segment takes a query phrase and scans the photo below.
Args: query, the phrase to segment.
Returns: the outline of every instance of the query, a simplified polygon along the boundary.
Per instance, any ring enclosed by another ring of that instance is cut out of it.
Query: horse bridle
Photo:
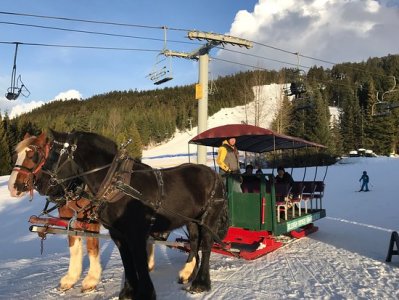
[[[13,169],[12,170],[12,171],[16,171],[23,174],[29,175],[33,174],[34,175],[39,172],[42,167],[45,163],[48,157],[50,146],[49,148],[49,144],[45,144],[44,150],[42,147],[35,145],[30,145],[27,147],[36,153],[38,153],[40,158],[39,160],[33,168],[29,168],[22,165],[19,165],[15,164]]]
[[[26,166],[15,164],[13,169],[11,170],[22,174],[27,175],[27,179],[24,183],[24,187],[28,190],[32,199],[33,193],[34,183],[36,174],[39,172],[47,160],[49,154],[50,146],[47,142],[44,147],[41,147],[37,145],[30,145],[27,147],[35,153],[38,153],[39,157],[39,159],[35,166],[31,168],[26,167]]]

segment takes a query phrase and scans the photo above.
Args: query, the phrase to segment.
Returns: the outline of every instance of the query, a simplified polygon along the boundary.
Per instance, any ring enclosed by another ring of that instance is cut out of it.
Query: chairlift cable
[[[99,50],[110,50],[129,51],[133,51],[152,52],[160,52],[160,50],[158,49],[135,48],[128,48],[108,47],[93,46],[73,45],[54,44],[38,43],[14,42],[0,41],[0,44],[12,44],[19,43],[20,45],[33,46],[53,47],[66,48],[90,49]]]
[[[19,16],[30,17],[59,20],[89,23],[111,25],[117,26],[134,27],[152,29],[162,29],[162,26],[158,26],[144,25],[138,24],[122,23],[106,21],[80,19],[63,17],[49,16],[31,14],[21,13],[10,12],[0,11],[0,14]],[[169,27],[170,30],[179,31],[189,31],[188,29],[176,28]]]
[[[62,31],[89,34],[107,36],[118,37],[127,38],[138,39],[156,41],[164,41],[163,39],[157,38],[152,38],[148,37],[120,34],[103,32],[84,30],[73,29],[61,27],[48,26],[31,24],[22,23],[10,22],[0,21],[0,24],[11,25],[29,27]],[[177,43],[188,44],[199,45],[199,43],[188,41],[184,41],[170,40],[170,42]]]
[[[297,64],[279,60],[261,56],[249,53],[245,53],[240,51],[229,49],[217,46],[215,48],[226,51],[244,55],[256,58],[258,58],[275,62],[287,65],[296,66],[297,66]],[[306,66],[300,65],[301,69],[302,68],[310,69],[311,67],[310,66]]]

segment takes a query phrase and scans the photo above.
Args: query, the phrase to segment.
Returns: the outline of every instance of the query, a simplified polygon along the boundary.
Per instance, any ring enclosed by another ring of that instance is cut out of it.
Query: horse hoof
[[[62,291],[66,291],[74,287],[75,283],[77,282],[79,278],[74,277],[70,276],[67,273],[60,281],[59,290]]]
[[[81,292],[84,293],[91,292],[91,291],[96,289],[97,284],[99,283],[100,279],[92,276],[86,276],[84,280],[82,282]]]
[[[95,290],[96,289],[95,285],[94,287],[89,287],[83,288],[81,289],[81,293],[89,293]]]
[[[189,280],[181,278],[180,276],[178,279],[178,283],[181,284],[186,284],[190,281]]]
[[[193,294],[195,294],[205,292],[210,290],[210,286],[203,285],[197,284],[199,285],[193,285],[186,290],[190,293]]]
[[[59,286],[58,290],[62,292],[64,292],[71,289],[72,287],[73,289],[73,285],[62,285],[60,286]]]

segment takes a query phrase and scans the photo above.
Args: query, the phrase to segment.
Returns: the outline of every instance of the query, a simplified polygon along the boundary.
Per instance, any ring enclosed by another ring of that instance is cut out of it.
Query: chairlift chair
[[[302,94],[306,93],[306,88],[303,82],[301,81],[295,81],[297,82],[292,82],[290,86],[291,93],[293,96],[294,94],[296,98],[301,96]]]
[[[153,67],[153,71],[149,74],[146,76],[149,77],[154,83],[154,85],[159,85],[173,79],[171,69],[171,58],[169,57],[164,56],[163,52],[162,52],[157,55],[156,61]],[[168,60],[169,62],[169,67],[168,64]]]
[[[15,100],[21,95],[25,96],[23,97],[28,97],[30,94],[30,92],[23,83],[20,74],[16,79],[16,64],[18,48],[19,43],[14,44],[16,45],[14,57],[14,61],[11,78],[11,86],[7,89],[7,93],[5,95],[6,99],[11,100]]]
[[[396,103],[392,103],[392,104],[389,102],[384,100],[384,98],[387,94],[398,91],[398,89],[396,89],[396,80],[395,76],[391,76],[393,79],[393,83],[392,87],[388,90],[382,93],[381,100],[379,98],[379,92],[377,92],[377,102],[372,105],[372,116],[375,117],[382,117],[390,115],[392,109],[397,108],[397,104]]]
[[[171,56],[167,56],[166,54],[167,50],[166,46],[167,42],[167,27],[165,26],[163,27],[164,31],[164,46],[162,51],[157,55],[156,60],[156,61],[153,67],[153,71],[148,75],[146,76],[149,77],[154,83],[154,85],[159,85],[173,79],[172,75],[172,71]]]
[[[294,77],[289,86],[284,88],[284,91],[287,96],[295,96],[295,99],[298,99],[303,98],[303,94],[307,92],[304,78],[306,79],[306,72],[300,69],[296,69],[294,72]]]
[[[290,86],[289,84],[285,84],[283,88],[283,91],[286,96],[292,96]]]
[[[380,117],[389,116],[390,114],[390,106],[388,102],[384,101],[385,102],[378,102],[373,104],[372,107],[372,116],[375,117]]]
[[[17,84],[12,84],[12,86],[7,89],[7,93],[5,95],[6,99],[11,100],[15,100],[21,95],[23,95],[25,97],[29,97],[30,93],[30,92],[27,88],[23,83],[21,79],[21,75],[19,75],[17,80],[16,83]]]

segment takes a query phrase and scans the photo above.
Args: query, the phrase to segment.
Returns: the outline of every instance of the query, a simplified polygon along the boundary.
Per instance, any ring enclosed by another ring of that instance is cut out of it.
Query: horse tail
[[[227,233],[229,226],[229,222],[228,205],[227,200],[225,197],[225,190],[223,181],[219,174],[216,174],[217,188],[219,191],[219,195],[222,199],[222,207],[219,214],[219,217],[217,225],[217,235],[221,241],[222,240],[223,240]]]
[[[223,240],[225,237],[227,233],[229,226],[228,208],[227,201],[224,201],[224,203],[222,209],[220,213],[220,216],[218,221],[217,234],[220,240]]]

